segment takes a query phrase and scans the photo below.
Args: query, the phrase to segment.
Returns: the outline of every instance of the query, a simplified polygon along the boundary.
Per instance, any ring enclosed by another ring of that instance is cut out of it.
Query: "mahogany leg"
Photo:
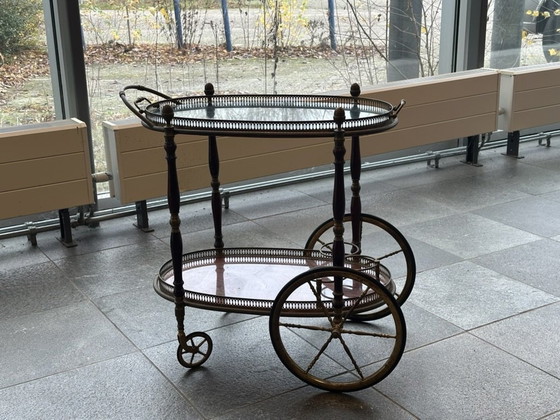
[[[168,169],[168,190],[167,194],[171,228],[170,243],[174,279],[173,283],[174,287],[175,313],[178,331],[178,338],[182,347],[186,348],[184,328],[185,307],[184,298],[184,290],[182,274],[182,263],[183,245],[181,233],[179,227],[181,222],[179,217],[180,195],[176,163],[176,153],[175,132],[174,127],[170,124],[173,117],[173,110],[171,106],[167,105],[162,109],[162,115],[167,124],[164,130],[164,137],[165,141],[164,148],[166,152],[166,157]]]
[[[215,238],[214,247],[221,250],[224,246],[222,230],[222,210],[219,175],[219,157],[216,136],[210,135],[209,138],[209,166],[211,177],[211,183],[212,193],[211,202],[215,234]]]
[[[334,160],[334,177],[333,200],[332,206],[333,208],[334,235],[333,246],[333,266],[338,267],[343,267],[345,255],[343,234],[344,232],[343,220],[345,209],[344,170],[345,155],[344,136],[344,132],[341,126],[345,118],[345,114],[342,108],[335,109],[334,117],[337,127],[334,134],[334,146],[333,150]],[[334,277],[334,295],[333,306],[335,310],[335,322],[341,322],[341,311],[343,304],[343,279],[340,277]]]
[[[353,246],[351,252],[356,254],[361,248],[361,218],[362,208],[360,195],[361,185],[360,187],[361,167],[361,156],[359,136],[352,136],[352,144],[350,166],[352,182],[351,191],[352,191],[351,206],[352,234],[352,242]]]

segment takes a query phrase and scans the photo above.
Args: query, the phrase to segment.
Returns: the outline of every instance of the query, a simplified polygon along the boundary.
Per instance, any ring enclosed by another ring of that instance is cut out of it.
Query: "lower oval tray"
[[[270,312],[273,302],[281,288],[294,277],[312,268],[323,266],[332,266],[332,257],[316,250],[277,248],[226,248],[196,251],[182,255],[182,271],[185,305],[205,309],[266,315]],[[364,272],[376,278],[390,290],[394,287],[388,270],[370,257],[350,255],[346,257],[345,266]],[[173,266],[171,259],[162,266],[154,283],[154,288],[159,295],[168,300],[174,301]]]

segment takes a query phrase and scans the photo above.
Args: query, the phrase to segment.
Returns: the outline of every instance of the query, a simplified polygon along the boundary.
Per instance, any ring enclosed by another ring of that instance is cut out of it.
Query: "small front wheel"
[[[177,350],[177,357],[180,364],[185,367],[192,368],[200,366],[209,358],[213,348],[212,340],[208,334],[201,332],[196,332],[187,335],[185,339],[186,347],[184,349],[180,343]]]
[[[283,287],[272,306],[269,323],[270,335],[273,346],[282,363],[296,376],[308,384],[325,390],[343,392],[360,390],[373,385],[386,377],[396,366],[404,351],[406,339],[406,327],[402,312],[394,297],[377,281],[370,275],[349,268],[317,267],[297,276]],[[352,322],[352,318],[381,304],[387,309],[389,315],[375,324]]]

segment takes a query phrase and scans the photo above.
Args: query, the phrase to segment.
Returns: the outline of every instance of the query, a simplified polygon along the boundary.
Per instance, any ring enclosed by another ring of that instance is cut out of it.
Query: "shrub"
[[[0,10],[0,54],[8,55],[12,55],[17,53],[36,44],[38,37],[38,28],[41,21],[41,17],[42,5],[41,0],[2,0]]]

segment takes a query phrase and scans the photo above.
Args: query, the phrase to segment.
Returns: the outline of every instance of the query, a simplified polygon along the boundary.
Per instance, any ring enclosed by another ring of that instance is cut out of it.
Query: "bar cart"
[[[279,358],[289,371],[308,384],[330,391],[355,391],[371,386],[386,377],[397,366],[405,347],[407,327],[400,307],[412,292],[416,270],[413,252],[403,235],[391,224],[375,216],[362,213],[360,195],[360,136],[381,132],[396,126],[404,101],[395,106],[383,101],[360,97],[360,87],[352,84],[350,96],[303,95],[215,95],[213,86],[207,83],[203,95],[175,98],[142,86],[126,86],[120,94],[124,103],[142,122],[146,128],[163,133],[168,169],[168,197],[171,231],[171,259],[162,266],[154,283],[155,290],[162,297],[175,303],[178,337],[177,357],[180,364],[189,368],[200,366],[209,358],[213,348],[210,336],[203,332],[185,333],[185,307],[252,314],[268,315],[271,342]],[[274,138],[278,141],[295,141],[303,137],[333,137],[334,172],[333,215],[314,230],[303,248],[224,247],[217,136]],[[208,136],[211,198],[215,237],[214,248],[184,254],[179,215],[180,197],[176,164],[175,134],[195,134]],[[345,214],[344,166],[345,162],[345,134],[352,137],[350,168],[352,178],[350,212]],[[352,239],[345,243],[344,233]],[[126,97],[135,91],[135,99]]]

